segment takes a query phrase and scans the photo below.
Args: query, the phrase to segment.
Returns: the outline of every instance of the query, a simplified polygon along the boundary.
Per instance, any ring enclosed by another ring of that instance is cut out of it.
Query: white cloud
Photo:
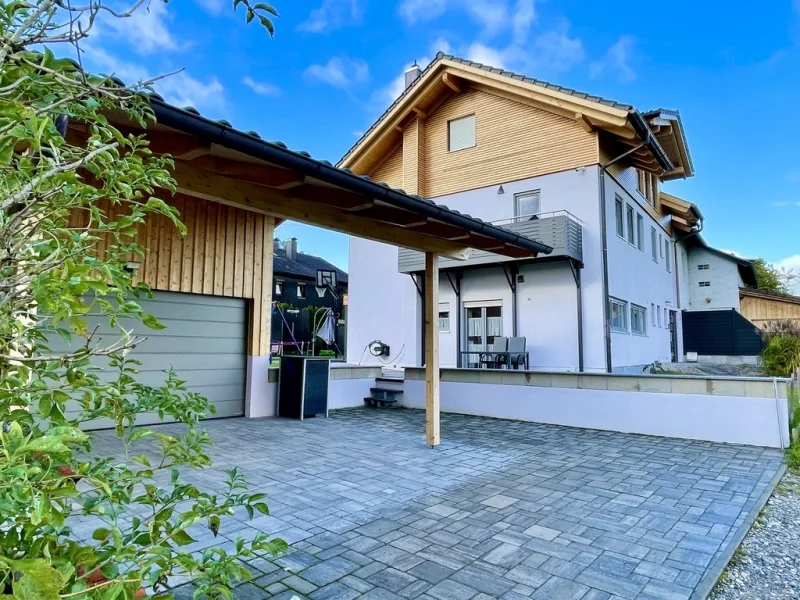
[[[601,77],[607,74],[613,76],[619,81],[623,83],[628,83],[633,82],[636,78],[636,73],[630,64],[631,60],[634,58],[636,42],[634,37],[630,35],[624,35],[617,40],[608,50],[602,59],[594,62],[590,66],[590,75],[594,78]]]
[[[535,0],[518,0],[514,14],[512,18],[513,36],[514,44],[521,45],[526,42],[531,27],[536,19]]]
[[[309,66],[304,73],[307,78],[316,81],[322,82],[343,89],[350,87],[352,84],[362,82],[367,80],[369,76],[369,72],[367,63],[358,59],[352,59],[345,56],[332,57],[325,65],[316,64]]]
[[[140,54],[149,54],[159,51],[175,51],[182,48],[170,31],[168,25],[172,15],[168,12],[167,5],[162,0],[146,4],[135,11],[129,18],[118,18],[109,16],[102,21],[100,30],[107,29],[113,32],[116,39],[127,44],[136,52]]]
[[[412,24],[432,20],[440,16],[446,12],[447,8],[447,0],[402,0],[398,6],[398,13],[407,23]]]
[[[479,42],[475,42],[468,47],[466,54],[466,59],[501,69],[505,68],[506,59],[505,56],[505,51],[489,47]]]
[[[202,111],[222,112],[226,106],[224,87],[215,76],[203,81],[191,76],[184,70],[157,80],[153,87],[168,103],[181,107],[190,105]],[[125,61],[103,49],[90,46],[84,49],[84,58],[89,70],[117,76],[130,86],[152,79],[155,75],[142,65]]]
[[[787,201],[774,201],[771,206],[780,208],[789,206],[790,203]]]
[[[212,15],[219,15],[229,7],[229,3],[224,0],[196,0],[197,4],[204,10],[208,13]]]
[[[276,86],[270,83],[257,81],[248,76],[247,76],[241,81],[254,92],[259,95],[267,97],[276,97],[281,94],[281,90]]]
[[[357,24],[361,22],[362,14],[362,9],[358,0],[323,0],[321,6],[310,13],[309,18],[298,26],[299,30],[317,33],[334,30],[349,24]]]
[[[430,49],[432,54],[434,55],[440,51],[446,54],[452,54],[452,47],[449,41],[445,38],[440,36],[434,40],[431,44]]]
[[[533,50],[530,54],[530,61],[534,67],[542,70],[563,72],[569,70],[586,59],[582,41],[576,37],[570,37],[568,24],[564,23],[560,27],[537,36],[534,41]]]
[[[477,22],[482,26],[484,35],[492,36],[499,32],[508,22],[508,8],[505,0],[466,0],[463,5],[464,10]]]
[[[797,274],[800,274],[800,254],[796,254],[779,261],[776,265],[778,268],[792,271]],[[795,280],[793,293],[800,295],[800,278]]]

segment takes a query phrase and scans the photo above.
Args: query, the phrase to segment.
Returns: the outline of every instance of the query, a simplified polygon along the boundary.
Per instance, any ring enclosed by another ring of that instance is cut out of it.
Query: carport
[[[218,325],[224,313],[234,322],[246,322],[246,341],[244,410],[249,417],[268,415],[268,384],[274,227],[282,220],[289,219],[418,251],[425,252],[425,284],[426,444],[436,447],[440,440],[439,413],[438,256],[465,259],[472,248],[516,258],[533,257],[553,250],[546,245],[399,190],[312,158],[308,153],[289,150],[284,143],[263,141],[257,133],[237,130],[227,122],[208,120],[192,108],[180,109],[154,96],[150,102],[157,121],[146,129],[152,152],[173,156],[178,194],[164,192],[163,198],[178,208],[189,231],[184,239],[171,231],[166,221],[154,219],[139,232],[141,243],[151,251],[136,272],[136,277],[157,291],[170,292],[168,303],[198,304],[195,294],[206,299],[202,304],[207,318],[186,329],[201,345],[212,322]],[[167,340],[160,340],[163,363],[181,352]],[[125,133],[142,134],[142,130],[128,121],[114,123]],[[71,137],[78,141],[86,134],[81,123],[70,124]],[[216,298],[234,298],[242,301],[228,305]],[[247,313],[244,319],[237,319],[236,308]],[[226,399],[230,413],[237,400]]]

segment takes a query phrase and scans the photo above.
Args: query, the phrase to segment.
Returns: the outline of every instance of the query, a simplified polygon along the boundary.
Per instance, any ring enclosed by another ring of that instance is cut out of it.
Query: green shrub
[[[795,443],[787,450],[786,454],[787,466],[792,472],[796,474],[800,474],[800,444]]]
[[[791,321],[786,320],[769,323],[760,331],[765,344],[761,354],[761,361],[766,374],[773,376],[787,377],[800,368],[800,327]]]

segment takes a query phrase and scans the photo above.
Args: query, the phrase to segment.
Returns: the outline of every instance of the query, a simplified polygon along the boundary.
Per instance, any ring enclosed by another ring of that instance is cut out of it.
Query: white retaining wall
[[[781,448],[789,444],[788,421],[787,381],[762,378],[717,378],[684,376],[645,376],[519,372],[460,369],[442,369],[440,388],[441,411],[448,412],[621,432]],[[424,369],[407,369],[402,406],[425,409]]]

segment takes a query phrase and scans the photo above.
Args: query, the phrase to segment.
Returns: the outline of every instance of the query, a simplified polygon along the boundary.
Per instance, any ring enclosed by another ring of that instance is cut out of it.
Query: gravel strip
[[[800,477],[787,472],[749,533],[729,564],[711,595],[710,600],[787,600],[800,598]]]

